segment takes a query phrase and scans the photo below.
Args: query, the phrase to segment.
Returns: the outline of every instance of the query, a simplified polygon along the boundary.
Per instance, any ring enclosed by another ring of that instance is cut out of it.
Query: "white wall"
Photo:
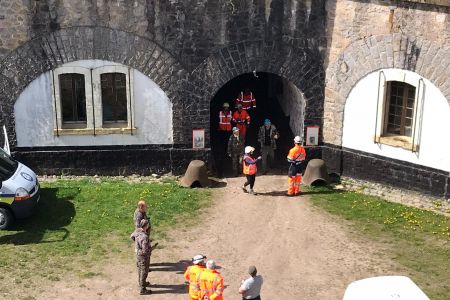
[[[420,149],[418,153],[413,153],[408,150],[397,147],[374,143],[378,84],[378,72],[370,74],[360,80],[350,93],[345,106],[343,132],[343,146],[349,148],[383,156],[437,169],[450,172],[450,105],[439,89],[428,80],[413,72],[397,69],[385,69],[384,72],[388,81],[393,80],[404,81],[417,87],[420,77],[424,80],[425,88],[421,137],[420,142]]]
[[[303,96],[301,92],[294,84],[287,80],[283,78],[283,94],[277,98],[283,111],[286,116],[290,116],[290,127],[294,135],[303,136],[304,121],[305,101]]]
[[[54,114],[50,72],[45,73],[35,79],[21,94],[14,105],[17,141],[17,146],[22,147],[51,146],[75,146],[153,144],[169,144],[173,143],[172,124],[172,104],[164,92],[150,79],[139,71],[132,69],[133,75],[134,103],[134,115],[133,124],[137,130],[133,131],[133,135],[128,134],[88,135],[62,135],[58,137],[53,134]],[[107,65],[119,65],[111,62],[96,60],[86,60],[69,63],[63,66],[79,66],[89,68],[94,68]]]

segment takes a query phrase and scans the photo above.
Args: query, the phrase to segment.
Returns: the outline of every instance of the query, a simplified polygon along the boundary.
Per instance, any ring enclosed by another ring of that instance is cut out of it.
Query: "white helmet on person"
[[[207,257],[203,255],[198,254],[200,255],[197,255],[192,258],[193,265],[194,264],[196,265],[200,263],[204,263],[204,259]]]
[[[206,268],[212,270],[216,269],[216,264],[214,260],[208,260],[206,263]]]
[[[245,154],[249,154],[253,152],[255,149],[254,147],[250,146],[246,146],[245,149]]]
[[[295,136],[294,141],[295,144],[301,144],[302,142],[302,140],[300,136]]]

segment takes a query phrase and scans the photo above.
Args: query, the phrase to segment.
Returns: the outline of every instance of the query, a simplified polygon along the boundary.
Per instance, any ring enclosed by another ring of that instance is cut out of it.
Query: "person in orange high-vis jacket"
[[[219,113],[219,124],[218,129],[219,131],[231,133],[232,129],[232,125],[231,123],[232,117],[232,113],[229,109],[229,103],[225,102],[226,103],[223,103],[222,109]]]
[[[198,282],[198,287],[200,291],[200,300],[223,300],[224,283],[222,275],[216,270],[216,263],[212,260],[208,260],[206,264],[206,269],[200,272]]]
[[[302,164],[306,158],[306,154],[305,150],[301,145],[302,140],[298,135],[294,139],[295,146],[290,150],[287,159],[290,164],[288,175],[288,191],[287,196],[294,196],[300,193],[300,185],[302,178]]]
[[[247,111],[243,110],[241,104],[237,104],[237,109],[238,110],[233,113],[232,122],[234,122],[235,123],[237,128],[239,129],[240,135],[245,142],[245,140],[247,128],[250,124],[250,117]]]
[[[205,266],[204,259],[207,257],[203,255],[197,255],[192,258],[193,265],[189,266],[186,270],[184,274],[184,277],[187,282],[189,282],[189,292],[190,300],[199,300],[200,298],[200,291],[198,287],[198,282],[200,271],[201,273],[204,269],[205,271]]]
[[[256,109],[256,100],[253,94],[249,89],[245,89],[244,92],[240,92],[237,99],[236,100],[236,106],[239,104],[241,104],[243,109],[247,111],[251,109]]]
[[[243,191],[254,195],[255,193],[253,190],[256,175],[257,171],[257,162],[262,159],[260,155],[257,159],[252,158],[252,155],[255,149],[256,148],[254,148],[250,146],[246,146],[245,149],[245,153],[243,157],[243,173],[246,177],[246,181],[242,187]],[[250,190],[248,192],[247,189],[248,184],[250,186]]]

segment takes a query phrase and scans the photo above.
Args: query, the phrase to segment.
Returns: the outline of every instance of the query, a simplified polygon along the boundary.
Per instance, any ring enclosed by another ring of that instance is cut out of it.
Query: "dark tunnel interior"
[[[246,73],[238,76],[229,81],[219,90],[211,101],[210,113],[211,127],[211,143],[213,158],[213,169],[218,177],[227,176],[231,176],[231,159],[228,158],[226,151],[228,140],[224,140],[218,133],[219,113],[224,102],[229,102],[232,113],[236,110],[235,105],[236,99],[241,91],[248,89],[252,92],[256,101],[256,109],[250,111],[251,123],[247,130],[246,139],[246,146],[251,146],[255,147],[255,156],[260,155],[260,146],[257,139],[259,129],[267,117],[276,126],[280,136],[277,142],[277,147],[273,164],[272,173],[287,169],[286,156],[289,150],[293,145],[292,140],[294,135],[289,125],[289,118],[283,111],[278,99],[283,96],[283,78],[275,74],[263,72],[255,73]]]

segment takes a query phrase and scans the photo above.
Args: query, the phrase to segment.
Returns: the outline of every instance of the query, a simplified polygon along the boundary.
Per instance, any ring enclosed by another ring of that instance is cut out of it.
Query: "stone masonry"
[[[255,70],[274,73],[291,81],[304,93],[307,106],[305,118],[307,124],[321,124],[323,112],[323,97],[325,74],[321,63],[326,41],[325,28],[325,1],[290,1],[212,0],[194,1],[140,0],[82,1],[56,1],[52,0],[28,1],[1,0],[2,5],[8,7],[1,24],[13,29],[22,19],[23,27],[21,39],[14,42],[4,43],[0,50],[0,96],[1,122],[7,124],[9,132],[14,133],[14,121],[11,117],[15,100],[23,89],[40,74],[68,62],[85,59],[103,59],[131,66],[144,73],[164,90],[173,103],[174,117],[174,144],[191,145],[191,128],[204,128],[209,142],[209,103],[212,97],[223,84],[240,74]],[[16,39],[12,33],[2,36],[2,40]],[[14,148],[15,142],[14,135],[10,141]]]
[[[139,70],[161,87],[173,104],[173,148],[132,149],[142,159],[150,152],[156,161],[165,162],[167,157],[188,160],[193,157],[208,157],[208,149],[203,153],[191,152],[191,132],[193,128],[206,128],[207,148],[209,144],[210,101],[221,87],[236,76],[254,71],[272,73],[295,85],[301,93],[305,103],[305,125],[320,125],[321,153],[328,153],[333,170],[341,170],[344,155],[350,167],[360,158],[360,153],[343,154],[342,143],[343,113],[347,96],[358,81],[365,76],[382,68],[400,68],[413,71],[425,77],[438,87],[450,103],[450,1],[442,0],[313,0],[69,0],[0,0],[0,123],[7,125],[12,148],[15,148],[15,121],[13,111],[15,101],[22,91],[41,74],[69,62],[86,59],[101,59],[123,64]],[[439,173],[434,181],[435,171],[424,169],[420,172],[424,183],[431,182],[429,186],[439,186],[439,195],[449,196],[449,175]],[[48,163],[44,152],[36,153],[37,149],[19,149],[18,156],[26,160]],[[105,149],[106,153],[120,159],[129,155],[122,149]],[[73,163],[78,173],[88,172],[90,166],[84,162]],[[392,176],[391,181],[409,177],[405,168],[399,171],[403,176]],[[58,154],[59,149],[51,149],[55,155],[71,159],[71,153]],[[137,164],[120,173],[140,171]],[[386,169],[399,163],[386,160]],[[57,166],[50,166],[49,172],[57,171]],[[75,149],[72,151],[91,151],[92,149]],[[109,157],[105,156],[97,159],[107,161]],[[182,164],[178,161],[176,168],[180,169]]]

